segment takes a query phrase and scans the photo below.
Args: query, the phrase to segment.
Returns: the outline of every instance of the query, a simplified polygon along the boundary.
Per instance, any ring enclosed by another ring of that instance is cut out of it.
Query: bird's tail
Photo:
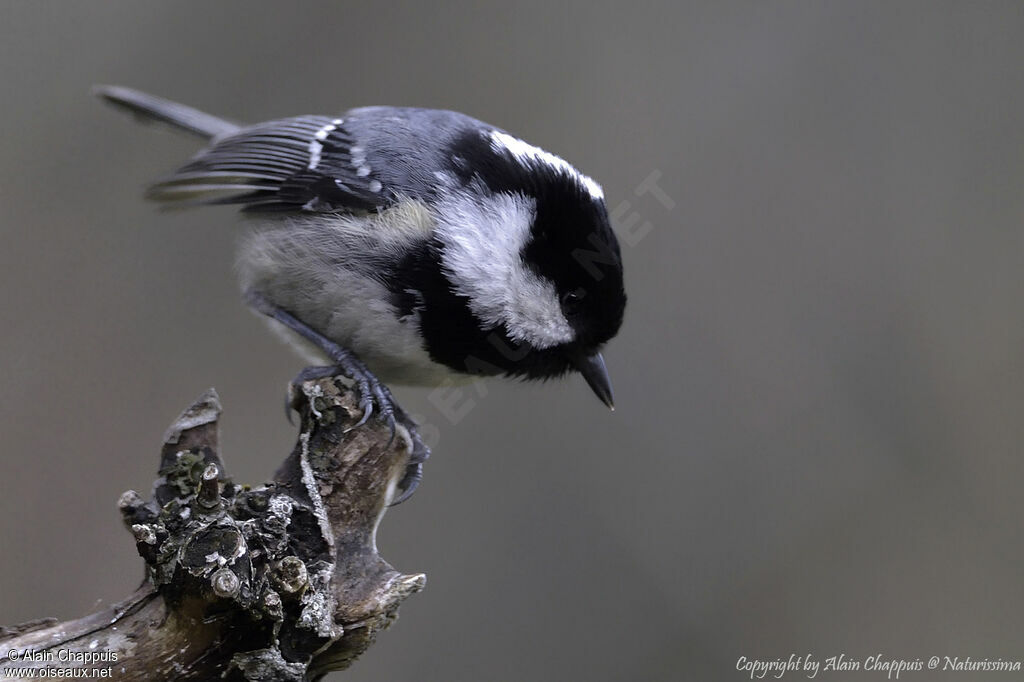
[[[200,111],[187,106],[125,87],[102,85],[93,87],[93,93],[108,102],[133,113],[141,120],[163,122],[206,139],[222,137],[233,133],[241,128],[238,124]]]

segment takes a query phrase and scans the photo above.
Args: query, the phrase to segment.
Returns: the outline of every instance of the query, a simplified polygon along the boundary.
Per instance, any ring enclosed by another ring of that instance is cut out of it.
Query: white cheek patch
[[[477,318],[488,325],[506,325],[513,340],[526,342],[536,348],[547,348],[572,341],[576,335],[562,312],[554,284],[530,270],[520,255],[528,241],[535,211],[535,201],[521,195],[500,193],[483,200],[456,194],[440,208],[436,234],[443,243],[442,266],[457,293],[467,297],[470,309]]]
[[[604,199],[603,190],[597,182],[582,173],[562,158],[501,131],[492,131],[490,135],[492,147],[496,150],[504,150],[510,153],[523,164],[527,166],[543,164],[559,172],[572,178],[590,194],[594,199]]]

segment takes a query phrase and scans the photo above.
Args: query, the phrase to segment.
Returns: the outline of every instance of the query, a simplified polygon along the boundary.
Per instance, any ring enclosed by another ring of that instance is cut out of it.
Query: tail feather
[[[110,103],[131,112],[141,119],[157,121],[166,123],[206,139],[221,137],[239,131],[240,125],[187,106],[125,87],[104,85],[93,87],[93,93]]]

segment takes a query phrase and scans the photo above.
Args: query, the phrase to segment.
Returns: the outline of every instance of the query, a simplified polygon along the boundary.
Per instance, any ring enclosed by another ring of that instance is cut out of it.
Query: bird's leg
[[[355,428],[365,423],[373,413],[375,402],[380,416],[389,426],[394,439],[397,423],[409,434],[410,458],[406,471],[398,485],[400,492],[392,505],[396,505],[410,498],[422,478],[423,464],[431,453],[420,436],[416,424],[396,402],[388,389],[353,352],[341,346],[310,327],[288,312],[272,303],[258,291],[248,290],[244,296],[248,305],[259,312],[283,324],[322,350],[336,365],[323,367],[311,366],[300,372],[293,380],[293,386],[308,380],[341,375],[354,381],[359,397],[359,405],[363,413]]]

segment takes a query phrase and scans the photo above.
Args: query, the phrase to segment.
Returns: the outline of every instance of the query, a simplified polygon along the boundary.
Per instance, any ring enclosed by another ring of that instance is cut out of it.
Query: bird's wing
[[[394,204],[394,189],[386,184],[367,161],[366,152],[356,144],[342,117],[302,116],[257,124],[218,138],[175,173],[151,186],[147,194],[148,198],[173,206],[204,204],[241,204],[244,211],[297,211],[334,212],[369,211]]]

